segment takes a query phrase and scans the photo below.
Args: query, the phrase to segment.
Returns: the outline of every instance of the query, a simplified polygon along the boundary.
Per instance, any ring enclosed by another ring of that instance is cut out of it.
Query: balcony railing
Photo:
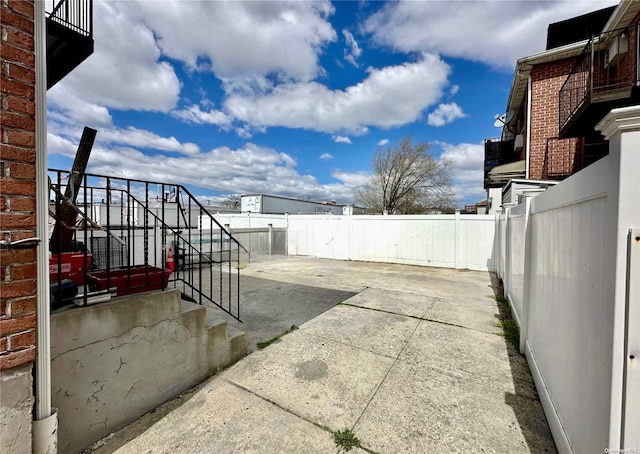
[[[84,36],[93,37],[93,0],[53,0],[51,10],[47,12],[48,18]]]
[[[484,177],[484,187],[487,188],[489,184],[489,173],[494,167],[516,161],[517,157],[514,148],[514,140],[501,140],[499,137],[494,139],[485,139],[485,146]]]
[[[559,95],[559,131],[561,132],[573,121],[591,104],[622,99],[630,97],[632,88],[637,84],[637,76],[635,54],[635,50],[630,48],[630,33],[631,29],[627,27],[598,35],[591,38],[582,52],[560,90]]]

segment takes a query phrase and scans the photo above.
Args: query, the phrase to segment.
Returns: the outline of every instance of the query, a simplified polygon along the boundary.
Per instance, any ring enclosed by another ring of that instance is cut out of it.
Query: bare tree
[[[233,195],[228,195],[224,200],[222,204],[226,207],[233,208],[239,208],[241,204],[241,198],[239,195],[235,194]]]
[[[373,159],[373,176],[356,194],[359,203],[372,210],[381,213],[386,209],[389,213],[410,214],[424,213],[434,208],[442,208],[453,204],[453,193],[450,179],[451,165],[448,161],[434,158],[429,151],[430,147],[427,143],[419,143],[414,145],[411,137],[406,137],[400,141],[394,149],[389,148],[376,150]]]

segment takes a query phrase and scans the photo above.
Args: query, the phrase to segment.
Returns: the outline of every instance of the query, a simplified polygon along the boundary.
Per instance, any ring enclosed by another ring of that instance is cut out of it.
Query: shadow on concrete
[[[504,336],[505,344],[508,353],[515,393],[505,393],[505,403],[513,409],[523,435],[531,452],[535,452],[544,446],[543,440],[553,440],[546,418],[525,357],[519,351],[518,339],[509,340],[508,336]],[[496,298],[504,298],[504,289],[502,283],[495,272],[489,272],[492,289]],[[497,302],[499,313],[498,318],[500,322],[507,322],[512,319],[511,309],[508,304],[501,304]],[[555,446],[544,447],[541,452],[558,453]],[[534,405],[531,405],[532,395],[534,399]]]
[[[268,341],[288,330],[294,325],[299,326],[356,294],[353,292],[289,283],[274,280],[248,276],[241,276],[241,285],[240,302],[242,323],[225,316],[230,326],[245,332],[247,337],[247,346],[248,352],[255,351],[257,343]],[[222,316],[220,311],[216,311],[218,318]]]

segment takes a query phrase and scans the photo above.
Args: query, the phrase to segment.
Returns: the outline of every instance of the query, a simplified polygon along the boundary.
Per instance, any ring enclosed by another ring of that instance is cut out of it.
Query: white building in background
[[[241,212],[245,213],[270,214],[282,214],[286,213],[295,214],[333,214],[338,215],[365,214],[365,209],[351,205],[347,205],[337,204],[334,200],[330,202],[316,202],[278,196],[262,194],[249,194],[241,196]]]

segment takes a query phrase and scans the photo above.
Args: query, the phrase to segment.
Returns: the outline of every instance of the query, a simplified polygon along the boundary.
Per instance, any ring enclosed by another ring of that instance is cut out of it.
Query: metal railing
[[[557,136],[552,138],[547,138],[542,172],[542,179],[548,179],[552,180],[565,178],[580,170],[584,167],[583,151],[584,145],[584,139],[559,139]]]
[[[93,37],[93,0],[52,0],[52,9],[46,13],[48,18],[60,24],[73,30],[82,35],[89,37]]]
[[[184,186],[89,174],[83,174],[75,203],[65,199],[64,194],[71,179],[68,171],[50,169],[51,189],[50,223],[57,225],[52,230],[50,272],[54,300],[85,305],[104,298],[108,294],[123,295],[172,287],[180,289],[183,298],[201,304],[214,305],[240,321],[240,270],[250,258],[249,252],[206,209]],[[67,288],[78,287],[77,294]],[[69,217],[69,209],[75,210]]]
[[[595,36],[590,39],[577,60],[559,92],[559,130],[561,131],[579,111],[590,103],[608,99],[607,94],[616,100],[631,94],[623,93],[616,96],[615,92],[622,89],[629,89],[636,85],[637,81],[636,62],[634,56],[635,50],[629,48],[630,27],[626,27]],[[620,46],[617,50],[612,48],[614,42]],[[625,45],[627,50],[622,50]]]

